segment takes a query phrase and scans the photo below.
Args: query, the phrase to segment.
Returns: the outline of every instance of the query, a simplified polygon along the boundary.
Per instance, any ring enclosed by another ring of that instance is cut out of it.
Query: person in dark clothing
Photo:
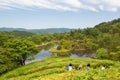
[[[89,70],[90,68],[90,63],[88,63],[86,67],[86,70]]]
[[[79,65],[78,68],[78,70],[81,70],[82,69],[82,65]]]

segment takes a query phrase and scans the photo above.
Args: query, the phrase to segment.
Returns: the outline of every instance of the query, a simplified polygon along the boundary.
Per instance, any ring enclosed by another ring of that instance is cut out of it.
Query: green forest
[[[41,49],[40,45],[41,46],[51,43],[55,45],[57,44],[58,45],[57,47],[50,50],[52,52],[64,52],[77,51],[77,50],[81,51],[85,51],[89,53],[95,53],[94,59],[89,59],[91,60],[89,61],[94,63],[94,67],[98,67],[99,63],[103,64],[105,63],[108,65],[112,65],[116,66],[109,69],[114,72],[113,73],[107,75],[110,75],[107,77],[110,77],[106,79],[103,78],[99,79],[100,77],[101,76],[98,71],[92,70],[88,73],[87,72],[82,75],[79,76],[77,73],[79,73],[80,74],[84,72],[73,71],[74,74],[64,71],[64,69],[58,69],[52,70],[53,68],[52,69],[53,65],[55,68],[55,64],[53,64],[54,60],[59,62],[59,58],[54,58],[52,57],[42,61],[38,63],[38,66],[45,64],[46,65],[51,63],[51,65],[47,68],[46,66],[46,69],[51,68],[48,73],[44,74],[40,73],[42,74],[39,75],[46,75],[48,76],[44,76],[45,79],[42,79],[40,76],[39,79],[35,79],[37,80],[49,80],[48,77],[52,78],[50,80],[55,80],[58,78],[56,77],[55,79],[52,77],[57,75],[57,73],[62,73],[63,71],[63,74],[59,74],[60,77],[61,75],[63,79],[64,76],[62,75],[68,75],[68,78],[70,79],[64,79],[67,80],[99,80],[112,80],[110,78],[114,78],[114,80],[119,80],[120,78],[120,65],[118,65],[120,60],[120,18],[112,21],[106,22],[101,23],[93,27],[89,28],[90,27],[83,29],[74,29],[68,32],[60,33],[37,34],[29,32],[23,31],[1,31],[0,34],[0,75],[4,76],[0,79],[3,80],[20,80],[23,78],[25,78],[25,74],[27,75],[27,70],[26,71],[24,65],[26,68],[32,67],[33,69],[33,65],[37,66],[37,62],[26,66],[25,61],[29,58],[30,59],[34,59],[34,55],[38,53]],[[67,63],[61,62],[65,60],[69,62],[70,58],[66,58],[61,59],[60,57],[60,63],[57,64],[59,68],[68,64]],[[85,61],[81,59],[72,59],[76,66],[80,64],[79,63],[78,61],[81,60],[84,65],[87,64],[87,58]],[[22,73],[18,73],[18,76],[22,76],[20,75],[24,76],[22,77],[13,78],[17,72],[17,71],[21,71],[19,70],[25,70],[26,72]],[[34,76],[34,77],[30,78],[26,78],[25,80],[36,80],[34,79],[33,79],[36,76],[37,78],[39,74],[37,72],[37,75],[35,74],[31,75]],[[11,71],[13,70],[13,76],[12,78],[12,74],[8,73]],[[77,75],[74,77],[70,77],[70,75]],[[88,78],[83,77],[86,75],[89,75]],[[107,73],[106,73],[102,75],[106,77]],[[40,67],[41,71],[40,69],[41,72],[45,73],[42,71],[42,67]],[[116,74],[115,77],[111,75]],[[90,76],[97,76],[94,78]],[[37,67],[35,70],[39,70]],[[54,73],[53,75],[48,75],[50,74],[51,74]],[[99,75],[94,75],[95,73]],[[104,62],[100,61],[103,60],[104,60]],[[15,73],[15,69],[17,69],[16,71]],[[28,77],[30,77],[30,75],[28,75]],[[101,74],[103,73],[101,72],[100,72]],[[49,72],[52,71],[51,73]],[[77,60],[77,64],[76,62]]]

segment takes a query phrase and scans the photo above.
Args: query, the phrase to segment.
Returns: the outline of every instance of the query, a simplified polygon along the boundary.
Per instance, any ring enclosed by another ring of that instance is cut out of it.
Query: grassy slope
[[[0,77],[0,80],[120,80],[120,64],[119,62],[115,62],[106,60],[98,60],[88,59],[72,58],[58,58],[52,57],[41,61],[32,63],[22,67],[16,69],[5,74]],[[65,68],[65,66],[69,64],[69,63],[73,63],[74,64],[76,69],[79,64],[82,64],[84,68],[82,69],[84,70],[78,71],[79,70],[67,71]],[[85,70],[85,67],[88,62],[91,63],[91,69],[88,71]],[[109,66],[106,70],[102,71],[100,69],[101,65],[102,65],[105,64]]]

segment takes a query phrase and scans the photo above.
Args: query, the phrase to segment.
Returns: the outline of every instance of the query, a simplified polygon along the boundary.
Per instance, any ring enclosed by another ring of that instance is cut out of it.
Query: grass
[[[48,58],[44,60],[37,62],[32,63],[25,66],[20,67],[16,69],[14,69],[14,70],[2,75],[0,78],[0,80],[120,80],[120,62],[116,62],[107,60],[101,60],[91,59],[87,58],[89,59],[72,58],[67,58],[63,57],[65,58],[60,57],[62,58],[55,57],[52,57]],[[72,71],[67,71],[65,68],[65,66],[69,64],[69,63],[73,63],[76,69]],[[91,65],[91,69],[88,71],[87,72],[85,68],[87,63],[90,63]],[[108,66],[107,69],[106,69],[102,71],[100,69],[101,66],[103,65],[106,64]],[[79,64],[81,64],[83,65],[83,69],[80,71],[77,70],[77,68]]]

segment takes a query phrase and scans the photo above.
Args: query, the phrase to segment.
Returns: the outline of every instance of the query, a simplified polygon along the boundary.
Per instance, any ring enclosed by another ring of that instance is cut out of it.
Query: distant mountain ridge
[[[13,31],[17,30],[20,31],[24,31],[28,29],[20,28],[10,28],[2,27],[1,29],[0,27],[0,31]]]
[[[17,28],[10,28],[2,27],[4,28],[0,28],[0,31],[25,31],[33,33],[41,34],[48,33],[52,33],[50,34],[55,33],[59,33],[68,32],[72,30],[68,28],[55,28],[41,29],[31,29]]]

